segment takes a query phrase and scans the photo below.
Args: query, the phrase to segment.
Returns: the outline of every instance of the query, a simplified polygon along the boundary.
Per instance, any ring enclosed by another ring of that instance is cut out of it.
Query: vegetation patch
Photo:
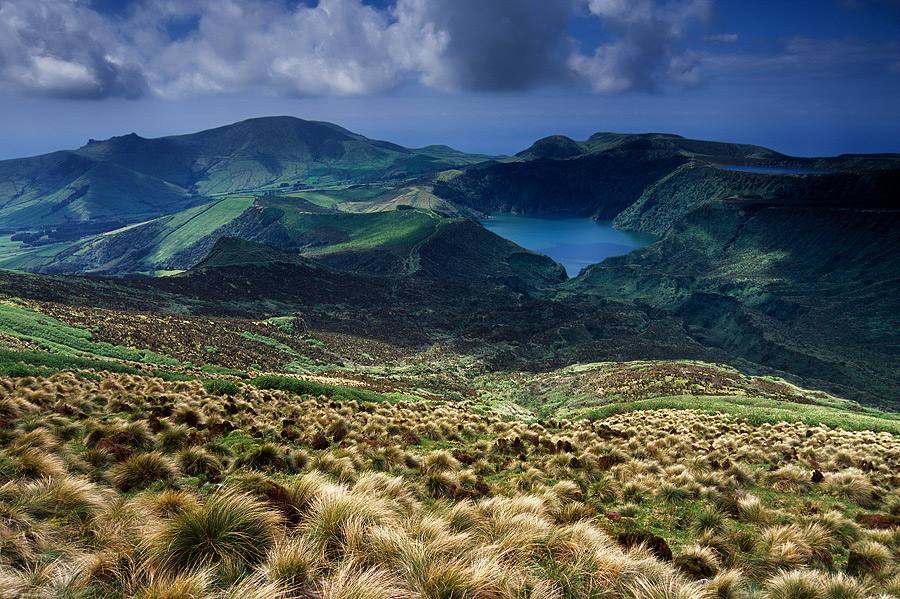
[[[280,376],[243,380],[170,381],[132,374],[104,373],[92,379],[61,371],[55,375],[0,378],[0,542],[0,589],[11,596],[107,597],[329,597],[551,599],[667,597],[747,599],[893,596],[900,587],[900,480],[900,440],[891,433],[791,422],[758,422],[721,413],[651,406],[594,420],[550,418],[526,422],[445,401],[359,401],[334,385]]]

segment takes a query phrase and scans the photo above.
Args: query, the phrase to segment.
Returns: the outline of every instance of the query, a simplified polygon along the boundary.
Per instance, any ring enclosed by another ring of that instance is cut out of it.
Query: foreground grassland
[[[788,422],[760,422],[701,409],[650,409],[582,419],[510,420],[465,402],[430,401],[279,376],[173,381],[131,373],[66,371],[42,375],[16,373],[0,381],[0,597],[283,598],[552,598],[815,599],[900,595],[900,491],[900,442],[891,433]]]

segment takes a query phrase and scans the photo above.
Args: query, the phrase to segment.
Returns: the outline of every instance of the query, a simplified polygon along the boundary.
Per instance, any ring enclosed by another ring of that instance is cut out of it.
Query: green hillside
[[[186,312],[250,317],[255,311],[275,317],[305,311],[332,334],[353,334],[368,326],[381,343],[398,334],[406,345],[439,346],[490,368],[550,370],[581,362],[676,359],[726,363],[758,375],[776,375],[878,405],[895,405],[897,389],[897,292],[896,190],[900,187],[900,160],[894,155],[794,158],[751,145],[685,139],[676,135],[598,133],[583,142],[552,135],[513,157],[470,164],[479,159],[438,145],[415,151],[367,139],[336,126],[283,117],[252,120],[191,135],[148,140],[132,135],[90,143],[82,149],[17,162],[20,171],[66,189],[68,203],[31,206],[85,222],[75,228],[70,224],[0,235],[0,267],[54,273],[124,276],[184,275],[140,283],[104,284],[120,307],[169,305]],[[594,267],[567,283],[558,264],[497,237],[467,218],[495,210],[536,213],[561,211],[614,220],[619,227],[665,234],[658,244]],[[214,266],[224,247],[244,242],[266,245],[268,250],[245,250],[258,257],[282,250],[274,264]],[[813,169],[822,172],[776,174],[723,170],[723,165]],[[94,202],[91,189],[128,195],[116,212]],[[154,204],[152,182],[165,179],[165,189],[181,189],[180,199]],[[281,289],[274,274],[304,282],[305,288]],[[51,292],[72,302],[77,298],[58,284]],[[66,180],[73,175],[85,191],[74,195]],[[252,193],[220,193],[251,185]],[[221,302],[217,289],[228,289],[229,301]],[[98,293],[79,289],[102,306]],[[164,208],[173,211],[146,219]]]
[[[122,223],[143,220],[183,209],[198,202],[185,189],[164,180],[137,172],[115,163],[91,161],[71,153],[60,152],[37,159],[23,159],[0,162],[0,219],[3,231],[11,233],[22,230],[41,231],[57,230],[60,236],[72,237],[80,231],[91,232],[91,226],[97,224],[111,228]]]
[[[889,402],[900,390],[895,373],[900,365],[900,324],[897,307],[900,224],[896,210],[861,208],[754,201],[738,201],[703,206],[679,220],[657,244],[590,267],[569,286],[606,297],[612,296],[657,306],[683,319],[699,342],[725,349],[751,361],[831,383],[866,389]]]
[[[0,219],[3,233],[23,232],[38,239],[43,233],[73,239],[98,231],[76,227],[88,223],[107,230],[175,213],[190,206],[208,202],[212,196],[241,191],[278,190],[287,191],[332,185],[401,180],[483,161],[487,156],[465,154],[442,145],[410,150],[392,143],[368,139],[329,123],[306,121],[290,117],[270,117],[250,120],[199,133],[146,140],[134,133],[101,141],[90,140],[83,148],[30,158],[0,161]]]
[[[736,197],[783,201],[866,202],[892,206],[900,180],[900,158],[896,155],[862,156],[849,155],[830,158],[795,158],[756,146],[686,139],[675,135],[598,133],[581,143],[562,136],[547,137],[517,155],[514,161],[486,163],[435,181],[430,190],[440,198],[456,205],[486,213],[497,211],[534,214],[567,212],[603,220],[614,220],[617,227],[661,235],[679,218],[705,203]],[[818,174],[770,174],[723,170],[720,166],[796,168],[824,171]]]
[[[235,195],[164,217],[60,246],[42,246],[25,249],[13,248],[6,256],[0,255],[0,266],[52,273],[135,275],[154,274],[187,269],[199,263],[221,237],[235,237],[280,248],[337,268],[373,274],[409,275],[418,272],[443,279],[462,276],[503,278],[511,274],[504,262],[508,255],[518,256],[513,275],[542,280],[549,286],[559,281],[559,267],[543,256],[534,255],[468,221],[445,217],[429,210],[407,209],[361,213],[341,212],[305,201],[302,197]]]

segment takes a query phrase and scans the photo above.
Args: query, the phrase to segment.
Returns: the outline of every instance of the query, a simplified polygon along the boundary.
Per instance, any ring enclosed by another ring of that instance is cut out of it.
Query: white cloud
[[[705,18],[712,0],[471,0],[397,0],[388,9],[377,9],[358,0],[321,0],[311,8],[302,2],[292,9],[282,0],[141,0],[128,3],[114,16],[92,10],[86,0],[0,0],[0,77],[19,92],[79,97],[136,96],[148,92],[163,96],[231,91],[253,86],[268,87],[289,95],[344,95],[382,93],[410,80],[441,90],[519,90],[586,79],[598,92],[657,89],[662,81],[689,84],[700,76],[679,47],[691,22]],[[603,25],[612,40],[590,56],[578,54],[566,28],[575,6],[586,7]],[[170,26],[196,23],[173,39]]]
[[[322,0],[313,9],[302,5],[289,11],[282,4],[230,0],[200,9],[198,30],[182,41],[164,44],[153,61],[154,87],[162,94],[241,87],[247,85],[270,85],[286,93],[302,95],[375,93],[386,91],[411,78],[427,86],[445,90],[521,89],[562,80],[569,75],[565,60],[572,47],[565,28],[570,5],[556,0],[399,0],[391,9],[380,11],[357,0]],[[138,29],[145,28],[145,18]]]
[[[713,0],[671,0],[667,2],[656,0],[587,0],[587,11],[599,18],[611,41],[597,48],[592,56],[576,54],[569,59],[571,68],[589,82],[594,90],[601,93],[616,93],[632,90],[655,92],[660,90],[666,83],[682,86],[696,85],[702,81],[702,75],[696,57],[684,49],[690,28],[697,24],[705,24],[712,16]]]
[[[80,1],[30,0],[26,2],[0,1],[0,79],[8,89],[25,94],[73,97],[138,96],[145,92],[146,86],[139,69],[128,66],[121,56],[121,47],[110,24]]]

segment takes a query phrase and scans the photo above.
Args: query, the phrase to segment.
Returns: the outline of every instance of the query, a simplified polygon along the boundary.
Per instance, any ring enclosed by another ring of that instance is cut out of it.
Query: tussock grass
[[[771,578],[766,584],[765,595],[766,599],[823,599],[825,594],[824,576],[818,572],[803,570],[783,571]]]
[[[900,591],[900,533],[884,526],[900,519],[896,474],[900,469],[900,441],[886,432],[840,430],[823,425],[743,420],[724,414],[669,409],[621,413],[601,421],[548,419],[540,422],[509,421],[453,403],[368,401],[337,392],[310,394],[291,383],[237,384],[240,394],[211,392],[199,381],[166,381],[129,374],[82,378],[63,375],[0,379],[0,580],[18,596],[271,598],[371,597],[528,599],[683,597],[687,599],[862,598]]]
[[[111,475],[117,487],[125,493],[135,489],[142,489],[157,481],[174,480],[179,474],[179,470],[172,459],[158,452],[148,452],[132,456],[112,469]]]
[[[351,563],[344,565],[324,581],[321,586],[321,599],[414,599],[415,595],[401,586],[397,580],[389,573],[383,569],[373,568],[365,570],[360,570]]]
[[[308,540],[302,537],[287,537],[280,540],[268,551],[265,561],[261,566],[261,571],[267,580],[275,583],[282,589],[291,594],[299,595],[310,587],[324,569],[325,563],[324,553],[320,551]]]
[[[178,511],[169,518],[156,524],[148,531],[144,558],[149,568],[156,571],[181,571],[209,567],[228,561],[252,565],[260,562],[275,542],[280,518],[275,512],[249,495],[231,492],[222,492],[209,495],[199,508]]]

